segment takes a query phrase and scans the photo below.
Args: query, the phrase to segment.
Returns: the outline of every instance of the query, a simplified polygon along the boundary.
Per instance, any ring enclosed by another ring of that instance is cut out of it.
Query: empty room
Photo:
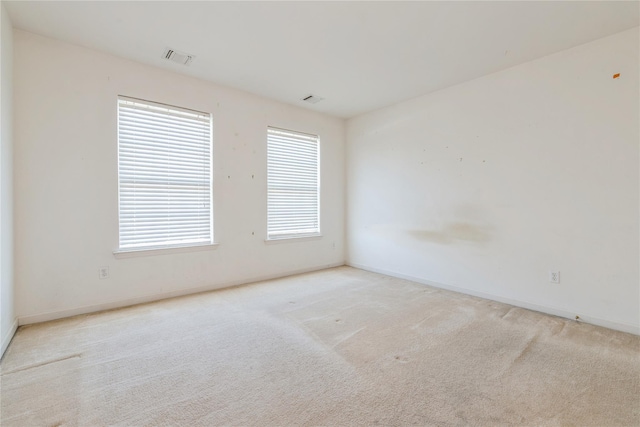
[[[640,426],[640,2],[618,1],[348,1],[0,1],[0,426],[370,426]]]

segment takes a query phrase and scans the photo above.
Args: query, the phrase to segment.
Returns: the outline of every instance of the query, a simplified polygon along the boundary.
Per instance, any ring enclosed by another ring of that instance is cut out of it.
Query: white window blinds
[[[130,98],[118,97],[118,167],[119,189],[119,245],[121,250],[133,250],[196,245],[212,243],[211,172],[211,118],[210,114]]]
[[[267,149],[268,209],[267,228],[268,239],[277,239],[315,235],[320,234],[319,217],[319,196],[320,192],[319,169],[319,140],[318,136],[268,127]]]

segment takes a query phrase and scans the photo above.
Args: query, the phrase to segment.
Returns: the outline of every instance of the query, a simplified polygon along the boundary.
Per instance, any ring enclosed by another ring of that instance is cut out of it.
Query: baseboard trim
[[[474,296],[515,306],[543,313],[574,320],[578,314],[581,321],[587,323],[603,327],[636,335],[640,335],[640,325],[637,325],[603,319],[583,313],[577,313],[551,306],[544,306],[534,303],[500,296],[436,282],[417,277],[391,271],[353,262],[347,262],[346,265],[363,270],[407,280],[434,287]]]
[[[107,302],[74,308],[38,314],[18,317],[17,322],[19,326],[60,319],[73,316],[93,313],[120,308],[182,296],[212,291],[264,281],[287,277],[310,272],[343,266],[345,262],[337,262],[283,273],[279,273],[255,277],[248,279],[227,282],[220,284],[210,285],[167,292],[147,295],[126,299]]]
[[[18,326],[18,319],[16,318],[13,322],[10,328],[2,339],[0,346],[0,359],[2,358],[4,354],[15,334],[17,330]]]

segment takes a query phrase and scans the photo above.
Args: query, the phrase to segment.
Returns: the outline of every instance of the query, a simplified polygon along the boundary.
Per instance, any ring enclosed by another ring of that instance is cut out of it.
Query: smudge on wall
[[[461,242],[485,243],[491,240],[490,227],[464,222],[453,222],[444,226],[440,229],[416,229],[408,230],[408,233],[413,237],[420,240],[438,244],[452,244]]]

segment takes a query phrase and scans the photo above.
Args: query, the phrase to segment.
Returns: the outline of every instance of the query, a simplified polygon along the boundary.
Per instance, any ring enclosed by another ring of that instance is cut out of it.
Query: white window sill
[[[302,242],[307,241],[320,240],[323,236],[320,234],[314,234],[312,235],[290,236],[276,238],[266,239],[265,242],[267,244],[276,244],[285,243]]]
[[[219,243],[215,243],[211,244],[202,244],[186,246],[181,246],[158,248],[123,249],[114,250],[113,253],[116,259],[121,259],[139,257],[180,253],[200,251],[212,250],[218,247]]]

